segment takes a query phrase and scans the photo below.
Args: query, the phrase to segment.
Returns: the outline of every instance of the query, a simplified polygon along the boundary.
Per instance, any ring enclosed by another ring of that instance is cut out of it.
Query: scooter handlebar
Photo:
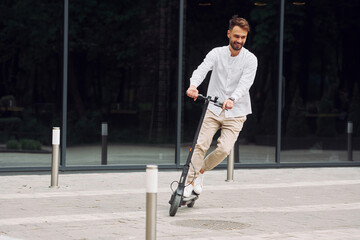
[[[205,95],[200,94],[199,93],[197,98],[201,100],[205,100],[208,98],[204,96]]]
[[[198,94],[198,98],[197,96],[198,99],[207,101],[211,102],[216,106],[222,108],[223,104],[223,103],[218,101],[218,97],[217,96],[213,97],[209,96],[205,96],[201,94]]]

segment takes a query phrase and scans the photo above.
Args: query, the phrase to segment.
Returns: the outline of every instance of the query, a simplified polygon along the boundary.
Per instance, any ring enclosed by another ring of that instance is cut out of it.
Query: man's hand
[[[189,97],[194,99],[195,102],[198,96],[198,91],[196,87],[192,85],[191,85],[186,92],[187,96],[189,96]]]
[[[234,104],[234,101],[230,99],[228,99],[224,101],[223,104],[222,109],[232,109]]]

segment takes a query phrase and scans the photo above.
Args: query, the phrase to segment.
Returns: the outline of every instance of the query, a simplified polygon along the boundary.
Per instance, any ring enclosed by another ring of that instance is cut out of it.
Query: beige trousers
[[[222,162],[230,152],[234,145],[242,128],[244,123],[246,120],[246,116],[231,118],[225,118],[225,111],[224,109],[218,117],[210,111],[207,110],[199,135],[193,154],[188,174],[188,181],[191,181],[198,176],[201,167],[204,171],[208,171],[212,169]],[[220,128],[221,130],[221,134],[217,141],[217,148],[213,151],[204,159],[204,157],[211,144],[213,137]]]

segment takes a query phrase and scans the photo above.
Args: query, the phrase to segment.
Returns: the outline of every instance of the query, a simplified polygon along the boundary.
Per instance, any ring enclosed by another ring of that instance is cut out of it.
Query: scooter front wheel
[[[169,214],[171,216],[175,216],[176,213],[180,205],[181,200],[181,196],[175,193],[174,192],[175,196],[173,196],[173,200],[170,207]]]

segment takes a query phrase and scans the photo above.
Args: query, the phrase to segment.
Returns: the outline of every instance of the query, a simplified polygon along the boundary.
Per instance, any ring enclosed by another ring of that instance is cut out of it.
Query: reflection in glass
[[[279,35],[278,12],[279,6],[277,1],[266,1],[266,4],[256,4],[252,1],[211,1],[211,6],[199,6],[196,1],[187,1],[186,16],[185,53],[184,88],[187,89],[189,82],[192,73],[202,61],[207,53],[213,48],[228,45],[228,39],[226,34],[228,27],[228,22],[231,17],[236,14],[248,20],[251,28],[245,47],[257,56],[259,64],[255,81],[250,91],[251,97],[253,114],[249,115],[240,134],[236,148],[239,148],[239,159],[234,159],[244,163],[275,163],[276,125],[277,68],[278,36]],[[184,95],[183,127],[182,152],[181,158],[183,164],[187,158],[188,150],[192,142],[201,111],[201,107],[190,99]],[[205,94],[210,74],[208,74],[205,80],[199,88],[199,91]],[[215,135],[214,140],[209,152],[216,146],[216,140],[219,135]]]
[[[62,31],[63,5],[61,1],[52,3],[40,0],[35,4],[29,0],[22,1],[0,1],[0,23],[0,100],[0,167],[17,167],[50,166],[51,158],[51,132],[53,126],[59,125],[61,102],[61,77],[62,68],[61,64],[62,54]]]
[[[353,121],[357,129],[353,134],[356,142],[360,134],[359,127],[360,117],[359,107],[360,100],[359,95],[360,91],[355,64],[360,59],[359,50],[356,34],[359,30],[359,17],[357,13],[360,5],[358,1],[303,1],[307,4],[287,4],[285,11],[284,70],[284,103],[282,111],[282,129],[283,135],[281,160],[287,162],[332,162],[347,161],[347,142],[346,127],[348,121]],[[354,150],[357,157],[359,150],[357,146]]]
[[[69,42],[69,85],[67,165],[101,165],[101,122],[108,122],[108,165],[119,164],[148,164],[152,163],[167,164],[174,164],[175,160],[176,87],[177,75],[177,50],[178,28],[178,4],[174,1],[147,1],[143,0],[115,1],[108,0],[92,2],[76,1],[70,1]]]

